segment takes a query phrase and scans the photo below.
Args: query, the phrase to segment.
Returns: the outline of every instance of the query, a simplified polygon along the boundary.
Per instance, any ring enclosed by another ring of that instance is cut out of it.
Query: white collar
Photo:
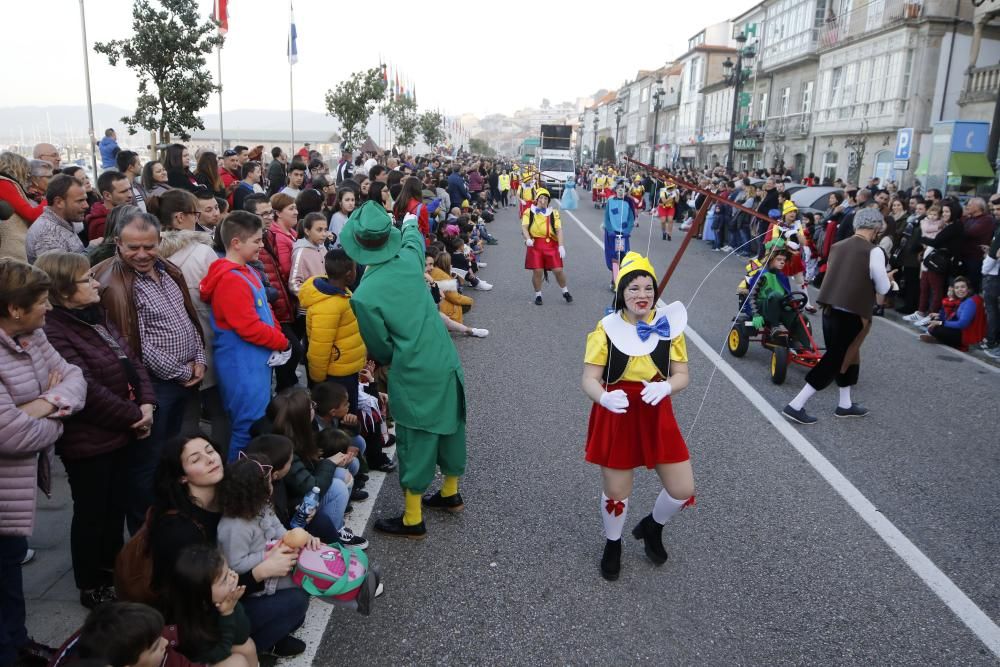
[[[615,347],[629,356],[642,356],[651,354],[661,340],[660,336],[654,333],[644,342],[638,337],[636,325],[632,324],[624,319],[619,310],[604,317],[601,321],[604,330],[610,340]],[[684,332],[687,322],[687,310],[679,300],[666,305],[662,301],[658,301],[653,312],[652,321],[656,321],[658,315],[665,316],[670,326],[671,338],[675,338]]]

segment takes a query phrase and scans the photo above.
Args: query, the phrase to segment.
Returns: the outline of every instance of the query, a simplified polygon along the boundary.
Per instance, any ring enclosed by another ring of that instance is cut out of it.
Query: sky
[[[449,115],[511,113],[521,108],[539,106],[544,97],[554,104],[586,96],[602,88],[615,89],[639,70],[655,68],[685,52],[687,40],[705,26],[732,18],[755,3],[751,0],[709,0],[690,12],[682,0],[638,0],[620,5],[628,10],[616,11],[614,3],[576,3],[575,10],[560,14],[555,3],[536,13],[537,4],[527,3],[528,13],[517,9],[521,2],[439,0],[425,5],[386,0],[374,6],[359,1],[295,0],[294,5],[299,61],[294,67],[295,109],[324,112],[324,92],[352,73],[387,61],[415,86],[420,109],[438,109]],[[39,0],[16,3],[4,1],[4,51],[9,54],[34,54],[32,66],[4,68],[0,107],[30,105],[82,105],[86,103],[78,0]],[[222,54],[223,109],[288,109],[290,102],[286,49],[289,3],[285,0],[229,0],[229,31]],[[94,102],[133,108],[137,81],[123,65],[111,68],[105,57],[90,50],[91,87]],[[131,0],[85,0],[88,43],[126,37],[131,29]],[[41,57],[39,49],[56,47],[59,58]],[[198,0],[205,16],[211,15],[213,0]],[[214,95],[205,113],[216,113],[219,101]],[[215,77],[217,61],[213,54],[207,64]]]

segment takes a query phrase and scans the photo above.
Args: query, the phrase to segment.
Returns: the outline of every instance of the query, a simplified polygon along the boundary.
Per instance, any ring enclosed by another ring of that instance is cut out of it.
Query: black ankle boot
[[[657,566],[661,565],[667,561],[668,555],[662,543],[662,534],[663,524],[659,524],[653,518],[651,513],[641,520],[632,532],[633,536],[638,540],[643,540],[645,552],[648,558]]]
[[[622,544],[620,539],[616,540],[606,540],[606,544],[603,553],[600,566],[602,577],[609,581],[614,581],[618,579],[620,571],[621,551]]]

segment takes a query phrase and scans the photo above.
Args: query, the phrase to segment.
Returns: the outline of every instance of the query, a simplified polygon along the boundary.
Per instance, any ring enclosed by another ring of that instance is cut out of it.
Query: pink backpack
[[[329,602],[346,602],[357,601],[359,611],[367,615],[368,606],[374,597],[378,584],[378,571],[374,568],[369,572],[367,553],[361,550],[334,543],[318,550],[302,549],[291,576],[294,583],[312,596]]]

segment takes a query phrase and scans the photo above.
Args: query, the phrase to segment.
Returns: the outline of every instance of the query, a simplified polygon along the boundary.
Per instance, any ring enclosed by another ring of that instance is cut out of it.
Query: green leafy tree
[[[346,149],[353,149],[362,144],[367,136],[366,126],[377,105],[384,100],[387,88],[380,68],[372,68],[367,70],[353,73],[348,79],[337,84],[334,89],[328,89],[325,98],[327,114],[337,119],[341,125],[342,147]]]
[[[139,79],[136,109],[133,114],[122,118],[131,135],[142,129],[157,130],[159,143],[170,143],[170,134],[175,134],[185,141],[190,138],[190,130],[205,128],[198,113],[206,107],[211,93],[221,90],[213,81],[206,64],[206,55],[222,44],[223,38],[217,31],[217,24],[209,20],[203,20],[196,0],[134,0],[132,12],[132,31],[128,38],[94,44],[94,51],[106,56],[113,67],[122,61]]]
[[[609,137],[600,140],[597,149],[597,158],[599,161],[610,160],[616,160],[614,141]]]
[[[415,142],[420,119],[418,115],[416,102],[408,96],[398,96],[383,105],[383,112],[389,125],[395,133],[395,140],[398,145],[403,147],[412,146]]]
[[[445,140],[446,136],[442,126],[443,124],[443,117],[441,113],[428,111],[420,115],[418,123],[420,133],[427,145],[432,148],[438,145]]]
[[[492,148],[489,145],[485,140],[478,138],[472,138],[469,142],[469,151],[473,154],[491,157],[496,155],[496,151]]]

